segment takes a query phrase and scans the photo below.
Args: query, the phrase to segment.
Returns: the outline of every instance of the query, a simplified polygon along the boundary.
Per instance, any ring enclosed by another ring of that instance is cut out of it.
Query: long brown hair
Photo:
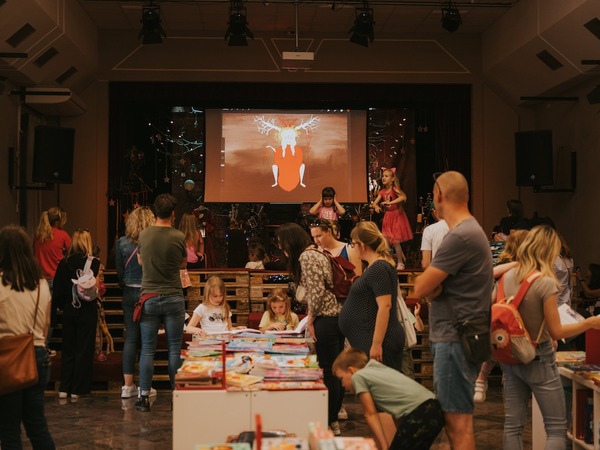
[[[200,246],[199,245],[201,237],[199,231],[197,227],[197,222],[196,217],[192,214],[184,213],[181,218],[179,225],[179,230],[183,232],[185,236],[186,244],[188,245],[192,245],[195,251],[199,251]]]
[[[283,250],[287,257],[287,268],[294,281],[298,283],[301,278],[301,266],[299,262],[299,258],[303,251],[313,244],[310,237],[306,231],[296,223],[287,223],[282,225],[277,229],[276,233],[280,247]]]
[[[41,271],[38,264],[33,255],[31,241],[24,228],[14,225],[8,225],[0,229],[0,267],[2,283],[5,286],[10,285],[13,290],[22,292],[26,289],[32,291],[36,289],[39,285],[41,276]]]

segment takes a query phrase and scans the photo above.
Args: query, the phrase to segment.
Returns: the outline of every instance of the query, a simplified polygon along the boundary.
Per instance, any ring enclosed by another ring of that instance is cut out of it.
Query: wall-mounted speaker
[[[32,181],[37,182],[72,184],[75,129],[69,128],[46,126],[35,126]]]
[[[553,185],[553,161],[552,130],[541,130],[537,131],[515,132],[516,186],[546,186]]]

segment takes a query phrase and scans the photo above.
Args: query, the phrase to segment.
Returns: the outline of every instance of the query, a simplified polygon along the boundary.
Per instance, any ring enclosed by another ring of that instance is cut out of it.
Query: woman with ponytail
[[[353,284],[339,316],[340,328],[352,347],[359,348],[373,359],[401,372],[405,335],[402,325],[398,322],[396,310],[397,306],[396,301],[398,281],[394,260],[388,250],[387,242],[375,223],[365,221],[358,223],[351,233],[351,246],[358,250],[361,259],[367,262],[368,266],[360,277]]]
[[[42,213],[34,238],[34,254],[41,267],[43,276],[48,282],[52,290],[53,280],[59,263],[63,258],[71,243],[70,235],[62,229],[67,221],[67,213],[59,207],[52,207]]]

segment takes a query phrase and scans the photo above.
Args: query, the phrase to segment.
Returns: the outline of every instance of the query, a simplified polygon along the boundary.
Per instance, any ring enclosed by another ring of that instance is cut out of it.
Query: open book
[[[276,330],[269,330],[265,331],[266,334],[283,335],[298,334],[302,333],[306,329],[308,321],[308,316],[307,316],[303,318],[293,330],[284,330],[280,331]]]

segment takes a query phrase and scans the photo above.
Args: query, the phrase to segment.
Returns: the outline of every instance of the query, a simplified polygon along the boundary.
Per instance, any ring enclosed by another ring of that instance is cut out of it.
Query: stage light
[[[354,25],[348,32],[351,33],[350,42],[363,46],[368,47],[370,42],[374,41],[374,29],[373,10],[368,7],[367,2],[365,2],[365,6],[362,8],[356,8],[356,17]]]
[[[456,7],[450,0],[442,7],[442,17],[441,21],[444,29],[450,32],[454,32],[458,30],[459,27],[462,23],[462,19],[460,15],[459,11]]]
[[[232,0],[230,6],[230,15],[227,30],[225,34],[225,40],[228,40],[228,46],[248,46],[247,37],[254,39],[254,35],[249,29],[247,25],[246,10],[243,6],[243,2],[238,0]]]
[[[166,35],[160,24],[160,7],[150,4],[142,7],[142,19],[141,17],[142,28],[138,37],[142,37],[143,44],[157,44],[162,43],[163,38],[166,38]]]

